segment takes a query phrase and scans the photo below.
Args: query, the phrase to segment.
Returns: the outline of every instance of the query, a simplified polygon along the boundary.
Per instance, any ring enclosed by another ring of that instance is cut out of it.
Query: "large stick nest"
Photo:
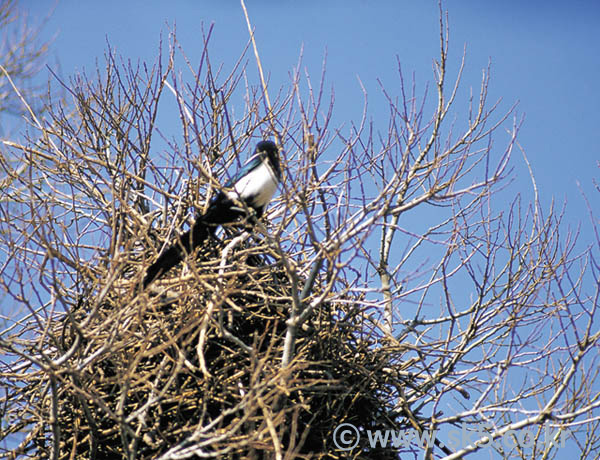
[[[81,458],[222,458],[270,458],[279,453],[297,458],[347,458],[347,452],[339,451],[333,441],[334,429],[342,423],[351,423],[361,430],[405,427],[401,414],[395,408],[404,382],[389,364],[400,361],[401,351],[384,342],[359,297],[326,303],[299,329],[292,363],[283,369],[281,360],[292,301],[291,280],[283,265],[265,245],[250,240],[234,245],[228,240],[209,240],[201,252],[137,295],[133,278],[128,282],[104,282],[108,289],[97,288],[79,300],[79,307],[54,324],[45,341],[47,358],[66,356],[53,371],[35,370],[10,387],[11,397],[20,400],[21,419],[29,420],[32,430],[19,450],[32,458],[49,458],[58,435],[60,459]],[[360,447],[351,451],[360,458],[397,458],[398,451],[371,448],[363,435]],[[321,290],[318,279],[314,291]]]

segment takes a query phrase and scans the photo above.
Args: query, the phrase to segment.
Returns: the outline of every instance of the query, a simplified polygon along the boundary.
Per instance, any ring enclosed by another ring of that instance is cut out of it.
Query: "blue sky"
[[[478,95],[483,69],[492,62],[488,106],[501,98],[498,112],[503,113],[518,101],[516,115],[525,117],[518,139],[526,152],[536,178],[545,215],[553,199],[559,210],[567,200],[561,235],[580,226],[579,251],[595,241],[582,191],[586,193],[600,219],[599,194],[594,188],[594,180],[600,181],[600,138],[599,121],[600,91],[596,81],[600,71],[600,3],[589,1],[570,2],[568,6],[560,2],[479,1],[446,1],[450,28],[449,79],[455,76],[465,46],[468,54],[454,117],[465,120],[469,90]],[[376,8],[372,2],[356,0],[317,2],[246,0],[264,67],[269,76],[271,94],[290,85],[290,76],[303,49],[303,65],[317,84],[326,55],[326,88],[335,88],[335,106],[332,127],[359,121],[364,106],[360,81],[369,94],[369,113],[376,128],[387,132],[388,105],[382,96],[378,79],[392,95],[400,94],[397,59],[407,80],[416,77],[418,95],[433,81],[432,61],[439,57],[439,13],[437,1],[379,1]],[[231,69],[248,42],[248,31],[239,1],[119,1],[91,2],[59,0],[45,27],[46,37],[55,36],[50,64],[64,79],[83,70],[93,76],[97,62],[102,70],[108,41],[125,60],[156,62],[161,33],[165,50],[170,29],[175,23],[179,43],[192,63],[198,63],[202,47],[202,30],[215,23],[210,46],[212,64]],[[533,196],[529,174],[519,150],[513,152],[511,186],[494,196],[494,207],[505,210],[519,193],[525,207]],[[159,117],[159,130],[168,137],[181,135],[179,116],[170,103]],[[509,137],[503,130],[511,127],[510,119],[494,136],[496,158],[502,154]],[[31,0],[21,3],[36,16],[43,19],[51,5]],[[413,232],[428,224],[427,214],[416,214],[408,224]],[[190,77],[184,60],[176,56],[176,69]],[[248,54],[250,79],[255,68],[252,53]],[[152,147],[160,154],[165,144]],[[439,212],[425,207],[424,213]]]
[[[531,162],[545,205],[553,198],[569,201],[567,220],[573,223],[586,215],[577,184],[594,200],[592,180],[600,178],[600,133],[598,129],[600,98],[597,77],[600,73],[600,3],[593,1],[558,2],[554,1],[465,1],[446,1],[451,33],[450,68],[455,70],[463,48],[467,46],[467,64],[463,81],[463,90],[478,89],[482,68],[492,61],[490,101],[501,97],[504,110],[518,100],[518,113],[526,115],[519,139]],[[271,76],[271,89],[289,85],[289,76],[303,46],[305,65],[312,77],[318,79],[325,52],[327,56],[327,85],[336,88],[336,121],[359,118],[362,108],[362,95],[357,76],[369,91],[371,115],[376,118],[381,100],[376,79],[380,78],[388,90],[395,92],[398,85],[396,55],[407,76],[414,72],[419,88],[432,81],[432,60],[438,55],[438,2],[390,1],[371,2],[354,0],[319,2],[248,0],[248,8],[256,31],[263,64]],[[56,35],[52,48],[64,76],[86,69],[91,72],[97,60],[101,63],[107,40],[126,58],[154,63],[161,31],[166,38],[169,24],[176,23],[178,39],[192,61],[199,53],[201,42],[200,26],[215,23],[211,49],[213,61],[232,66],[249,37],[238,1],[117,1],[87,2],[64,0],[58,2],[45,29],[46,36]],[[31,0],[21,3],[36,17],[42,18],[52,5]],[[519,157],[515,155],[518,184],[525,189],[528,184],[527,172]],[[382,115],[386,117],[385,106],[381,106]]]

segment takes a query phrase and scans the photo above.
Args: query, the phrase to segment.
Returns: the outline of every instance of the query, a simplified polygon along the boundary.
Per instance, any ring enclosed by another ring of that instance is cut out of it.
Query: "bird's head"
[[[256,147],[255,152],[261,159],[267,159],[272,167],[273,171],[276,175],[278,180],[282,179],[281,178],[281,172],[279,158],[279,150],[277,146],[274,142],[268,140],[264,140],[259,142]]]

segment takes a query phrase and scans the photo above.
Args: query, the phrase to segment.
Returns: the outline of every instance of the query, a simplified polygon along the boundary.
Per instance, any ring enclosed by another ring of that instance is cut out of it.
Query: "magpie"
[[[275,143],[271,141],[262,141],[257,144],[253,155],[246,164],[225,186],[211,201],[206,212],[198,216],[190,229],[179,237],[175,243],[171,246],[148,268],[143,281],[144,289],[157,278],[165,273],[182,261],[186,255],[190,254],[205,241],[209,234],[213,234],[217,226],[234,222],[243,216],[258,219],[262,216],[267,205],[273,196],[281,179],[281,172],[278,154],[278,149]],[[256,216],[248,216],[248,210],[253,210]]]

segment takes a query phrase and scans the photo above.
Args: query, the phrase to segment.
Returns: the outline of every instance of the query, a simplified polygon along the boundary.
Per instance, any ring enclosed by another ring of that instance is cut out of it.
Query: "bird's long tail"
[[[202,219],[198,219],[194,224],[191,229],[186,232],[178,238],[177,242],[167,249],[148,269],[143,281],[143,288],[145,288],[156,279],[168,271],[182,261],[186,255],[191,254],[193,250],[202,244],[208,236],[209,232],[208,226]]]

